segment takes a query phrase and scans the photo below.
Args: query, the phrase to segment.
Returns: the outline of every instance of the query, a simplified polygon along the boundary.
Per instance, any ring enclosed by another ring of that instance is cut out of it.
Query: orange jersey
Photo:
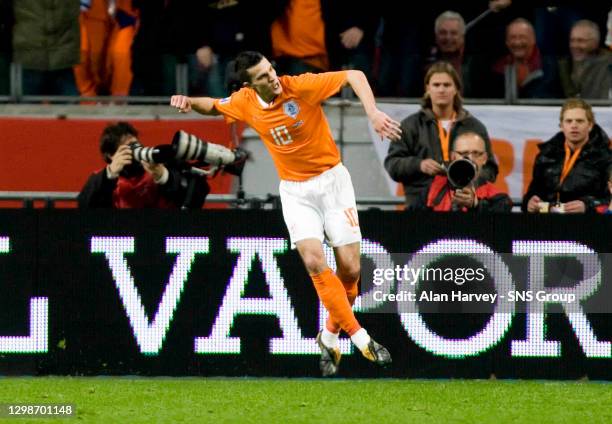
[[[325,28],[321,13],[321,0],[291,0],[287,6],[285,14],[272,23],[270,30],[272,45],[272,53],[275,58],[285,56],[303,59],[303,61],[321,70],[325,70],[329,68],[325,39]]]
[[[297,76],[283,76],[279,78],[283,92],[267,106],[253,89],[244,87],[227,98],[215,100],[214,106],[230,122],[237,120],[245,122],[259,134],[271,155],[280,178],[284,180],[303,181],[318,175],[340,163],[340,155],[320,103],[333,95],[346,83],[347,75],[346,71],[317,74],[304,74]]]

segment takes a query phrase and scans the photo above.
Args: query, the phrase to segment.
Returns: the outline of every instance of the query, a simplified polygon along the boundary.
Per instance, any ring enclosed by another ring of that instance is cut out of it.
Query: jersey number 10
[[[271,129],[270,128],[270,132],[273,138],[275,143],[280,146],[281,145],[287,145],[293,142],[293,140],[286,126],[282,125]]]

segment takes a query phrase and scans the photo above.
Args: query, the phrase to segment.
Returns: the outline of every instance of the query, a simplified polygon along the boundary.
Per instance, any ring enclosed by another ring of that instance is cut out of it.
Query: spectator
[[[361,70],[370,80],[372,76],[372,66],[374,55],[374,40],[379,21],[379,14],[364,0],[289,0],[284,10],[272,24],[271,31],[273,54],[279,73],[293,75],[308,72],[317,72],[329,70],[354,69]]]
[[[377,3],[381,8],[382,19],[380,43],[380,64],[376,81],[376,96],[417,97],[422,96],[423,65],[426,48],[429,46],[427,35],[434,17],[425,16],[425,11],[421,13],[403,13],[403,4],[394,0],[383,0]]]
[[[456,12],[452,11],[445,11],[436,18],[434,26],[435,41],[435,45],[432,49],[428,64],[432,64],[439,61],[445,61],[451,63],[459,75],[463,75],[462,69],[464,56],[465,44],[465,22],[462,16]]]
[[[207,31],[203,20],[208,14],[208,2],[195,0],[133,0],[133,6],[138,10],[140,18],[139,27],[132,44],[132,65],[133,79],[129,94],[136,95],[171,95],[177,91],[177,64],[195,63],[195,52],[206,44]]]
[[[12,0],[0,0],[0,96],[10,94],[10,77],[11,47],[11,35],[13,24]]]
[[[481,136],[473,132],[467,132],[460,135],[455,139],[454,148],[451,154],[451,160],[467,159],[473,162],[477,169],[474,181],[467,186],[455,190],[446,175],[436,175],[429,190],[426,201],[427,207],[434,211],[452,211],[501,212],[510,212],[512,208],[512,202],[508,195],[497,189],[492,183],[481,177],[480,173],[488,158],[485,141]]]
[[[559,64],[561,81],[565,97],[578,97],[590,99],[608,99],[612,90],[612,53],[600,48],[600,29],[594,22],[587,20],[580,20],[573,25],[570,35],[570,58],[562,59]]]
[[[205,36],[203,45],[196,50],[195,56],[189,56],[190,69],[195,71],[190,73],[190,95],[209,95],[215,97],[224,97],[228,95],[226,70],[230,61],[241,51],[250,50],[260,50],[266,55],[271,53],[270,26],[274,19],[282,14],[286,5],[286,0],[261,0],[256,2],[251,0],[235,0],[231,2],[221,0],[208,3],[208,9],[203,17],[204,21],[203,25]],[[257,20],[252,18],[258,16]]]
[[[422,207],[422,199],[428,191],[434,176],[444,173],[444,165],[450,161],[449,152],[454,149],[454,141],[458,135],[468,132],[474,132],[480,135],[485,142],[487,155],[487,159],[482,171],[482,176],[489,181],[494,181],[497,175],[498,169],[492,153],[490,141],[486,129],[482,123],[462,107],[461,83],[455,70],[451,64],[444,62],[439,62],[430,67],[425,77],[425,93],[423,97],[421,110],[403,120],[401,124],[402,135],[400,140],[391,144],[385,162],[385,168],[393,180],[403,183],[406,199],[406,204],[409,209]]]
[[[609,2],[598,0],[533,0],[524,4],[523,11],[530,11],[534,18],[537,42],[545,60],[549,58],[556,58],[565,56],[569,53],[567,40],[574,24],[583,18],[596,22],[602,31],[606,26],[606,18],[610,9]]]
[[[439,61],[445,61],[452,64],[462,81],[463,93],[466,97],[491,97],[489,85],[491,77],[487,64],[491,62],[488,57],[481,52],[467,51],[465,42],[466,28],[464,18],[459,13],[452,11],[445,11],[436,18],[434,26],[435,44],[430,50],[430,54],[426,61],[426,68]],[[495,93],[499,97],[503,97],[503,93]]]
[[[540,151],[535,160],[533,171],[533,178],[523,199],[522,210],[530,213],[547,212],[581,213],[594,211],[608,204],[610,196],[607,189],[608,171],[612,163],[612,155],[609,145],[609,138],[603,129],[597,125],[590,105],[581,99],[569,99],[562,106],[560,120],[561,131],[548,141],[539,146]]]
[[[73,66],[79,63],[80,58],[79,49],[79,0],[21,0],[13,2],[14,19],[13,38],[13,60],[23,67],[23,94],[30,95],[78,95],[73,72]]]
[[[365,0],[321,0],[322,14],[325,27],[325,42],[329,58],[331,70],[354,69],[362,71],[370,81],[372,77],[372,67],[374,59],[375,37],[380,19],[380,14],[376,8],[371,8],[370,3]]]
[[[204,177],[183,175],[178,166],[167,165],[135,161],[129,144],[138,141],[138,132],[130,123],[120,122],[108,126],[104,129],[100,141],[100,151],[107,165],[102,170],[91,175],[78,196],[78,203],[81,208],[174,208],[184,207],[195,208],[201,208],[209,191],[209,187]],[[193,193],[189,194],[187,178],[195,178]]]
[[[404,14],[401,1],[383,0],[376,3],[381,10],[382,18],[380,56],[380,64],[377,81],[377,96],[389,96],[418,97],[423,95],[422,87],[423,65],[429,65],[442,58],[438,56],[438,48],[432,53],[434,20],[442,13],[450,9],[455,10],[462,20],[469,21],[475,19],[488,9],[492,11],[483,19],[478,19],[476,24],[467,34],[466,48],[461,63],[464,72],[469,69],[469,75],[461,75],[464,83],[464,93],[466,97],[489,97],[488,82],[483,80],[490,77],[483,71],[489,69],[498,49],[499,27],[503,22],[507,22],[508,7],[512,4],[512,0],[474,0],[467,2],[458,2],[454,0],[435,0],[428,2],[427,8],[419,9],[419,13]]]
[[[272,54],[279,74],[297,75],[306,72],[317,72],[329,70],[329,61],[325,41],[325,28],[322,15],[321,0],[289,0],[283,14],[273,22],[271,28]]]
[[[531,23],[523,18],[517,18],[508,25],[506,31],[506,46],[509,52],[506,56],[500,59],[494,66],[494,71],[498,76],[498,90],[503,91],[506,72],[514,72],[516,77],[516,85],[518,97],[525,98],[553,98],[559,95],[553,87],[556,81],[555,75],[544,73],[541,54],[536,44],[535,32]]]
[[[81,13],[79,18],[81,33],[81,62],[74,69],[77,86],[82,96],[110,95],[117,96],[128,96],[132,78],[131,63],[131,47],[138,23],[138,11],[132,7],[132,0],[81,0]]]

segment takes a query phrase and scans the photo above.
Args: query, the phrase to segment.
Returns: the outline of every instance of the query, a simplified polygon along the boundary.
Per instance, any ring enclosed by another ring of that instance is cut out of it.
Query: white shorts
[[[354,191],[349,172],[343,164],[339,164],[317,176],[301,182],[281,180],[279,188],[283,214],[290,236],[292,249],[297,241],[313,238],[322,241],[326,240],[328,245],[336,247],[362,241],[357,212]]]

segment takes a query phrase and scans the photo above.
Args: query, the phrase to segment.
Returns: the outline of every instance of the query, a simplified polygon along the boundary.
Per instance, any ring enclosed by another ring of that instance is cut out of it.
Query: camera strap
[[[449,183],[445,184],[444,185],[433,200],[432,205],[432,207],[435,207],[439,205],[446,194],[450,190]]]

